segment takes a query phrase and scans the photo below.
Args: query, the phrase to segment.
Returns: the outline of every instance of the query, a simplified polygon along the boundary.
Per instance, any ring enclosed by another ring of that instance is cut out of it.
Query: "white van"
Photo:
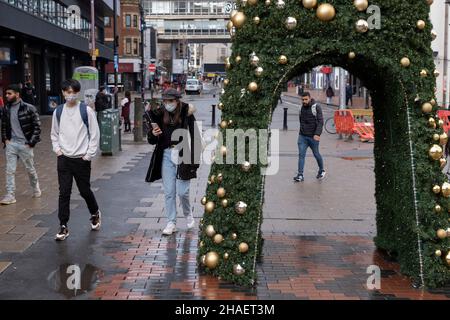
[[[201,94],[202,89],[203,91],[203,86],[201,82],[197,79],[188,79],[186,83],[186,85],[185,90],[186,94],[193,92],[198,93],[196,94]]]

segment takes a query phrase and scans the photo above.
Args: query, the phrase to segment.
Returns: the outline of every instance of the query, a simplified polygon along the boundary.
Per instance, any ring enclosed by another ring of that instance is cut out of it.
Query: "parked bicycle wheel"
[[[330,134],[335,134],[337,133],[334,120],[334,117],[330,117],[332,118],[327,119],[325,123],[325,131]]]

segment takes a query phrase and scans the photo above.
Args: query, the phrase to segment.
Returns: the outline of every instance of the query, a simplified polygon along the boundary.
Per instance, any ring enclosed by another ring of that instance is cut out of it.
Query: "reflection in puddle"
[[[90,264],[86,264],[83,269],[82,265],[72,264],[62,264],[58,269],[51,272],[47,278],[47,280],[51,288],[55,291],[61,293],[68,298],[73,298],[84,294],[94,289],[95,287],[100,281],[104,274],[104,271]]]

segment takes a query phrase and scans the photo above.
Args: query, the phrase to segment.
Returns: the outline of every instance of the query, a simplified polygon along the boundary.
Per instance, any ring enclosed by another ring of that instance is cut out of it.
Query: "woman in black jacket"
[[[176,195],[178,195],[182,206],[184,215],[187,219],[187,229],[193,228],[195,223],[191,210],[189,195],[190,180],[196,177],[196,172],[199,167],[201,151],[201,139],[200,132],[196,124],[194,114],[194,107],[180,101],[181,95],[176,89],[167,89],[163,94],[163,106],[153,108],[145,113],[145,117],[150,129],[147,136],[149,144],[156,145],[146,177],[147,183],[162,179],[165,196],[165,209],[168,222],[166,227],[163,231],[163,235],[170,235],[176,231]]]

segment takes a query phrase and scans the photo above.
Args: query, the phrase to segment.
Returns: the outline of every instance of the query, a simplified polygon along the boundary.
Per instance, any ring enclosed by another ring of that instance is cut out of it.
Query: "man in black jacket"
[[[6,94],[7,103],[2,118],[2,129],[1,127],[2,140],[6,149],[6,184],[7,194],[0,202],[0,204],[6,205],[15,203],[15,175],[17,164],[17,160],[21,159],[28,173],[31,185],[33,189],[33,198],[41,197],[41,193],[39,185],[38,178],[34,165],[34,156],[33,149],[40,140],[41,126],[38,112],[35,107],[24,102],[20,96],[20,87],[14,84],[7,87]]]
[[[304,92],[302,95],[302,102],[299,115],[300,127],[298,142],[299,154],[298,173],[294,178],[294,182],[304,182],[304,177],[303,173],[306,154],[308,147],[312,149],[315,158],[319,167],[319,171],[316,178],[319,180],[323,180],[326,175],[322,157],[319,151],[320,138],[323,130],[323,115],[321,107],[311,97],[309,92]]]

